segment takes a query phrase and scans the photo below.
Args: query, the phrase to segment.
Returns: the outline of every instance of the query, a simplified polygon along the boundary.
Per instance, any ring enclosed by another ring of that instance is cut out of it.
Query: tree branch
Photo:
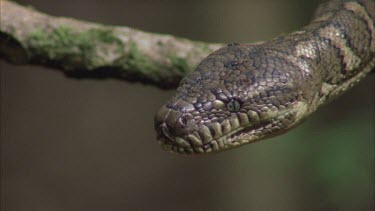
[[[127,27],[111,26],[61,17],[55,17],[41,13],[31,8],[22,6],[11,1],[0,0],[0,57],[14,64],[33,64],[56,68],[62,71],[68,76],[82,78],[104,78],[111,77],[153,84],[163,88],[176,87],[181,78],[190,71],[205,57],[211,52],[223,46],[223,44],[213,44],[189,40],[168,35],[145,32]]]

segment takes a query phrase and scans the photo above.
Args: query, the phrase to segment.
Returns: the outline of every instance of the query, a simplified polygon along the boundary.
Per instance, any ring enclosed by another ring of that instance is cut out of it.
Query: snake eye
[[[239,101],[235,100],[230,100],[232,101],[228,102],[227,107],[228,110],[232,112],[236,112],[239,111],[240,107],[240,105]]]

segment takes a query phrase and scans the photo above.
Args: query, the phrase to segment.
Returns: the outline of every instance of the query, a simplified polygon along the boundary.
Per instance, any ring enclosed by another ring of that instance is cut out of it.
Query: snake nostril
[[[187,125],[192,119],[194,117],[190,114],[184,114],[179,118],[179,122],[183,125]]]
[[[163,137],[170,141],[173,141],[173,139],[170,135],[170,130],[169,132],[168,128],[165,123],[161,124],[159,127],[158,134],[159,138],[162,137]]]

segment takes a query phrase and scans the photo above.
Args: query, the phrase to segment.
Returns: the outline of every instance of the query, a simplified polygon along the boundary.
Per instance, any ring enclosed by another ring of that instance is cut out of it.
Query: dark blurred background
[[[51,69],[32,66],[13,66],[0,60],[1,88],[1,117],[2,207],[4,211],[28,211],[163,210],[312,210],[374,210],[374,85],[375,73],[368,77],[346,94],[317,112],[303,124],[286,135],[221,153],[208,156],[189,157],[173,155],[162,151],[156,143],[153,125],[153,114],[174,93],[149,86],[116,80],[70,79]],[[56,16],[66,16],[108,24],[125,25],[152,32],[167,33],[192,39],[213,42],[250,42],[269,39],[277,35],[298,29],[309,21],[319,1],[282,0],[182,1],[160,0],[63,0],[19,0],[18,2]]]

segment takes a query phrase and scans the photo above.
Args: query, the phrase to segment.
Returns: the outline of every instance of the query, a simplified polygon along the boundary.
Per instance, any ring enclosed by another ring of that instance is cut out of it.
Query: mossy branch
[[[41,13],[29,7],[25,7],[10,1],[0,0],[1,9],[0,14],[0,57],[14,64],[36,64],[56,68],[64,72],[67,76],[83,78],[104,78],[111,77],[154,84],[160,87],[175,87],[183,76],[190,71],[205,57],[211,52],[223,46],[222,44],[213,44],[189,40],[168,35],[145,32],[127,27],[111,26],[72,19],[71,18],[55,17]]]

